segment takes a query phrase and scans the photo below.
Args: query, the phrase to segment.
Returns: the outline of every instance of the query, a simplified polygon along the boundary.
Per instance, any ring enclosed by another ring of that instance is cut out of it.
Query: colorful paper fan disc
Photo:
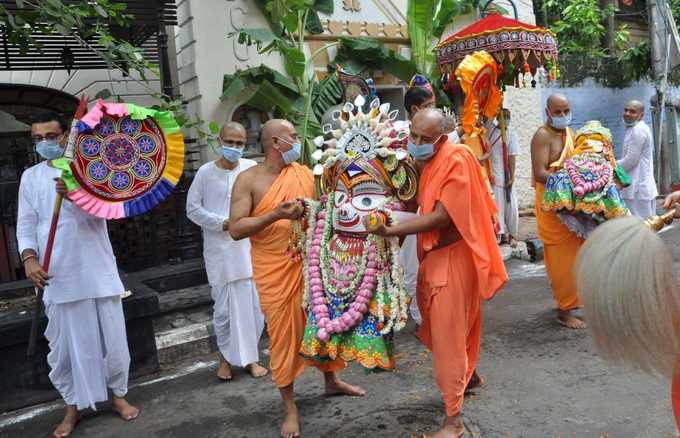
[[[70,171],[64,172],[64,179],[67,185],[70,200],[92,215],[108,219],[115,219],[135,216],[147,212],[167,197],[173,190],[182,174],[184,163],[184,140],[179,127],[171,113],[137,106],[133,104],[106,104],[100,101],[78,122],[79,133],[75,142],[72,161],[65,158],[57,161],[57,167]]]

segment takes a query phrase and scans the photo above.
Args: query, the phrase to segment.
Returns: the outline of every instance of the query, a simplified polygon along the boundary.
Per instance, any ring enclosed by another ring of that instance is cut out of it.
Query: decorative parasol
[[[70,200],[92,215],[108,219],[118,219],[142,214],[153,208],[172,192],[182,174],[184,163],[184,141],[179,127],[171,112],[157,110],[126,103],[104,103],[100,100],[77,124],[78,134],[74,146],[73,158],[57,160],[55,166],[65,171],[63,177],[68,189]]]
[[[535,86],[537,73],[540,79],[544,74],[547,80],[558,79],[560,74],[557,59],[557,42],[555,36],[550,30],[505,17],[496,13],[492,13],[442,41],[436,48],[437,60],[440,70],[445,76],[443,83],[455,87],[456,80],[448,75],[455,71],[459,63],[469,54],[482,50],[491,54],[498,64],[499,77],[504,77],[506,82],[527,86],[531,74],[531,85]],[[524,81],[518,80],[521,73]]]

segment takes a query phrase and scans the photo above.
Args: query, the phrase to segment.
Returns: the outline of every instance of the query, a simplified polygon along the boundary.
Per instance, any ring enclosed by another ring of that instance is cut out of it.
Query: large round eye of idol
[[[374,210],[384,204],[387,199],[384,188],[376,182],[368,182],[360,183],[352,188],[352,204],[357,210],[364,211]]]

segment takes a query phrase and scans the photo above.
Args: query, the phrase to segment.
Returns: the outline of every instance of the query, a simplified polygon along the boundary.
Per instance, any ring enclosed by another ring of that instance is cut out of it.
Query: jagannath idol
[[[359,95],[354,103],[348,103],[331,115],[338,130],[329,125],[323,127],[328,140],[320,136],[313,141],[319,149],[312,156],[319,162],[314,168],[320,200],[301,200],[306,208],[303,217],[296,225],[291,241],[296,253],[304,259],[304,300],[309,314],[300,353],[307,358],[321,362],[340,358],[346,361],[356,360],[364,367],[371,370],[389,370],[395,368],[393,333],[405,326],[410,298],[405,290],[399,258],[399,238],[383,238],[366,232],[363,222],[364,217],[382,216],[384,221],[393,222],[407,217],[405,202],[414,198],[417,190],[417,175],[412,161],[401,147],[408,135],[408,131],[395,128],[393,123],[398,114],[397,110],[390,111],[389,103],[381,104],[377,98],[372,100],[365,112],[366,99]]]
[[[625,170],[617,164],[612,147],[612,139],[611,132],[597,121],[588,121],[576,134],[572,157],[563,161],[562,167],[548,178],[541,207],[546,211],[555,211],[560,220],[572,231],[583,238],[587,238],[594,229],[606,220],[630,214],[622,197],[619,187],[626,187],[630,182]]]

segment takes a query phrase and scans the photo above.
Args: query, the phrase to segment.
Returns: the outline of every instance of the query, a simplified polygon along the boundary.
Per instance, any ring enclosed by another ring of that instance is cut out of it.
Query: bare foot
[[[460,438],[464,436],[465,431],[462,419],[459,415],[452,417],[446,417],[442,429],[435,433],[431,438]]]
[[[485,382],[484,378],[478,374],[476,370],[475,370],[470,380],[467,385],[466,390],[465,388],[465,393],[471,392],[473,390],[479,388],[483,386]]]
[[[220,355],[220,361],[217,373],[218,378],[222,381],[231,381],[233,378],[232,371],[229,363]]]
[[[360,396],[365,396],[367,391],[357,386],[351,385],[340,380],[340,379],[336,377],[330,381],[326,381],[325,388],[325,393],[330,396],[335,395]]]
[[[300,433],[299,416],[298,411],[296,407],[292,407],[287,409],[286,410],[281,429],[281,437],[286,438],[295,438],[300,437]]]
[[[269,370],[260,364],[256,362],[246,366],[246,368],[249,372],[253,378],[260,378],[266,376],[269,372]]]
[[[556,321],[561,325],[571,329],[583,329],[587,328],[586,323],[580,319],[575,317],[570,311],[566,311],[558,310],[558,315]]]
[[[53,437],[58,438],[68,437],[74,429],[78,421],[77,410],[75,406],[67,406],[65,416],[62,421],[55,429],[53,433]]]
[[[126,399],[122,397],[118,397],[114,396],[112,401],[114,411],[118,413],[123,420],[128,421],[133,420],[138,417],[139,413],[140,412],[138,408],[128,403]]]

